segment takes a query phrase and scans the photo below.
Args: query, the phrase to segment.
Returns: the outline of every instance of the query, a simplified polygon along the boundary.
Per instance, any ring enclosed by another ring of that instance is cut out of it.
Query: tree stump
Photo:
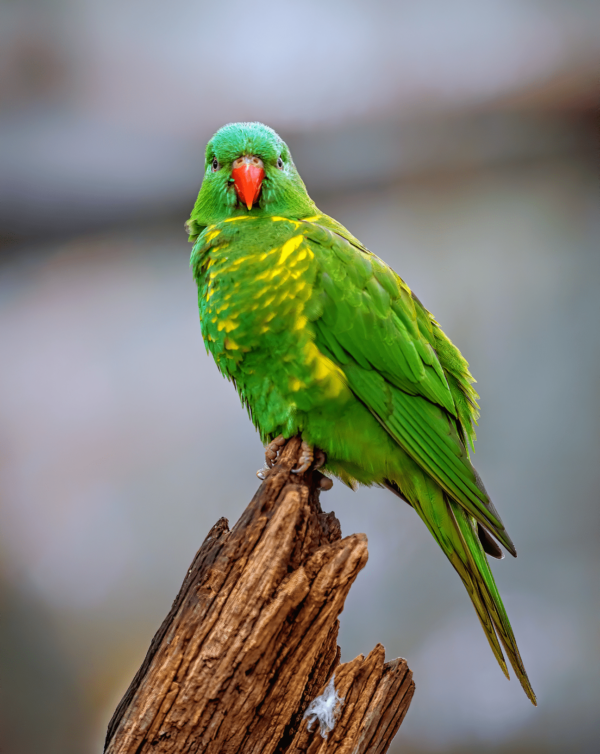
[[[323,513],[319,501],[319,472],[292,474],[300,455],[300,439],[292,438],[282,450],[276,464],[231,532],[223,517],[212,528],[195,557],[171,609],[154,638],[145,659],[109,723],[105,748],[105,754],[179,754],[185,752],[286,754],[344,752],[356,754],[385,752],[404,718],[415,690],[412,675],[403,658],[385,663],[384,648],[379,644],[368,654],[341,665],[337,644],[338,618],[352,583],[367,561],[367,539],[360,533],[342,539],[339,522],[333,513]],[[336,693],[342,698],[334,727],[324,739],[318,724],[310,727],[303,715],[310,702],[322,693],[333,675]]]

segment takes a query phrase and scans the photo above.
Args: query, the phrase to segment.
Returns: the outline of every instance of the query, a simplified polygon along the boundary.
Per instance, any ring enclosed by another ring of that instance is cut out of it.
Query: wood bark
[[[296,437],[287,443],[274,467],[231,532],[223,517],[213,526],[194,559],[170,611],[153,640],[144,661],[109,723],[105,754],[179,754],[184,752],[285,754],[345,752],[359,754],[385,752],[405,716],[414,692],[413,676],[402,658],[385,663],[384,648],[379,644],[367,655],[342,664],[337,643],[338,619],[350,587],[367,560],[367,539],[362,533],[341,538],[340,524],[333,513],[322,513],[319,501],[319,472],[294,475],[300,454],[300,441]],[[324,690],[333,673],[335,689],[343,701],[334,729],[323,739],[317,723],[310,729],[303,715],[310,702]]]

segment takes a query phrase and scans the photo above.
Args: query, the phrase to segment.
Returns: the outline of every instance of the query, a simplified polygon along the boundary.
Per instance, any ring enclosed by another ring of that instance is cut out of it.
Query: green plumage
[[[507,675],[501,643],[528,697],[536,702],[483,548],[494,553],[494,537],[515,556],[513,544],[469,458],[478,411],[467,362],[401,278],[334,220],[321,213],[309,197],[284,142],[266,125],[246,123],[224,126],[207,145],[204,182],[187,227],[194,244],[191,261],[198,286],[202,335],[221,372],[231,380],[265,443],[277,437],[298,435],[327,454],[325,471],[349,484],[385,485],[405,499],[418,513],[460,576],[468,592],[498,662]],[[265,174],[259,202],[250,211],[238,200],[231,176],[232,162],[241,155],[256,155],[263,161]]]

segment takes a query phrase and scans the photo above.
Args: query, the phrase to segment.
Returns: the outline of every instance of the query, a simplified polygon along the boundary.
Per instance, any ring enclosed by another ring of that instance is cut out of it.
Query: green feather
[[[191,261],[198,287],[202,335],[221,372],[231,380],[265,443],[282,433],[286,438],[298,434],[327,453],[326,471],[352,486],[358,484],[388,486],[414,507],[462,579],[502,671],[507,672],[501,645],[531,701],[536,703],[519,651],[478,534],[478,524],[516,556],[515,548],[469,457],[468,446],[473,446],[478,409],[467,362],[401,278],[336,221],[320,212],[308,195],[285,143],[270,129],[260,124],[246,123],[225,125],[208,143],[203,184],[187,227],[194,244]],[[256,155],[263,161],[265,175],[258,203],[250,209],[238,201],[231,174],[233,160],[242,155]]]

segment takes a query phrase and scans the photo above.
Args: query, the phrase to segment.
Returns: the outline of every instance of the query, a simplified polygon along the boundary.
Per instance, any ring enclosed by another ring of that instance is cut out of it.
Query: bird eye
[[[219,170],[220,169],[220,165],[217,159],[215,158],[213,158],[212,165],[212,172],[215,172]]]
[[[282,170],[284,165],[282,160],[280,156],[277,160],[277,167]]]

